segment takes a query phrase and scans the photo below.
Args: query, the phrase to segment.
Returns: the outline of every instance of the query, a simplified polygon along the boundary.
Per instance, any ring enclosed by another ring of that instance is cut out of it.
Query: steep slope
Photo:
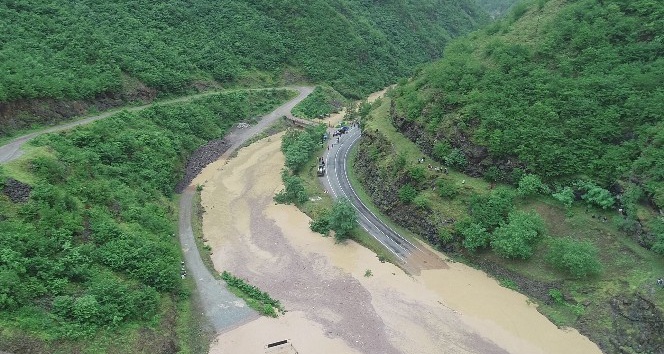
[[[615,194],[623,194],[631,189],[644,194],[644,201],[660,209],[664,207],[664,156],[661,149],[664,105],[664,46],[661,35],[664,31],[664,3],[648,1],[602,1],[588,0],[570,4],[559,1],[542,1],[530,8],[518,6],[511,19],[494,24],[484,31],[455,42],[447,51],[445,59],[424,69],[412,82],[397,89],[395,123],[439,161],[445,161],[474,176],[483,176],[491,180],[517,183],[522,171],[536,174],[548,182],[585,192],[580,185],[587,182],[607,188]],[[636,214],[635,208],[623,204],[629,213]]]
[[[390,98],[359,111],[364,129],[353,166],[375,204],[393,219],[439,247],[456,254],[493,274],[506,286],[527,293],[556,325],[576,327],[608,352],[663,352],[664,290],[657,281],[664,273],[664,220],[662,216],[664,181],[662,146],[664,83],[662,3],[653,1],[591,0],[576,1],[548,0],[516,5],[509,17],[451,43],[441,61],[425,67],[410,80],[403,80],[393,91]]]
[[[421,0],[370,1],[362,0],[307,1],[221,0],[116,1],[112,2],[84,1],[71,2],[60,0],[48,1],[7,1],[0,3],[0,27],[7,29],[0,33],[0,105],[0,135],[27,118],[16,118],[14,112],[24,106],[8,105],[25,99],[86,100],[100,99],[128,100],[121,93],[134,91],[143,84],[160,92],[178,92],[210,82],[256,84],[272,81],[307,80],[330,83],[344,95],[358,95],[392,82],[395,77],[407,75],[415,66],[439,57],[446,42],[452,37],[469,31],[489,17],[473,3],[465,1]]]

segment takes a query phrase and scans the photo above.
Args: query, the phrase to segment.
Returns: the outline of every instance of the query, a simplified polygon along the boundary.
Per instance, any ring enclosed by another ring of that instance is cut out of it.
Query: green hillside
[[[488,13],[489,13],[492,18],[498,18],[505,14],[512,5],[518,1],[516,0],[477,0],[478,5],[484,9]]]
[[[664,288],[656,283],[664,274],[664,96],[664,3],[656,1],[598,0],[548,0],[516,4],[508,17],[450,43],[442,60],[422,68],[412,79],[404,80],[392,90],[390,97],[362,111],[364,132],[353,164],[368,195],[389,217],[437,246],[493,274],[503,285],[526,293],[555,324],[577,328],[608,352],[663,352],[664,344]]]
[[[171,196],[176,183],[182,178],[185,160],[195,149],[209,140],[219,138],[237,122],[248,120],[271,110],[293,96],[289,91],[258,90],[221,93],[178,104],[154,106],[136,113],[124,112],[68,132],[40,136],[35,140],[24,158],[0,166],[0,350],[15,353],[129,352],[169,353],[207,350],[207,342],[197,337],[196,329],[203,326],[192,298],[193,281],[180,276],[181,253],[177,237],[177,203]]]
[[[23,0],[0,3],[0,67],[0,102],[37,98],[75,99],[92,98],[102,93],[119,91],[130,77],[162,92],[181,92],[197,81],[229,83],[281,81],[284,77],[330,83],[341,93],[356,95],[381,87],[406,74],[417,65],[441,56],[445,44],[451,37],[467,32],[488,18],[472,1],[408,0],[379,2],[354,0],[316,0],[301,2],[286,0],[198,0],[134,1],[124,0],[108,2],[87,0],[74,2],[61,0],[51,1]]]
[[[474,176],[484,176],[490,181],[516,183],[523,172],[536,174],[558,191],[568,187],[580,195],[594,186],[609,190],[616,197],[628,194],[639,195],[633,200],[624,200],[605,206],[625,209],[630,217],[637,217],[639,203],[664,209],[664,118],[664,41],[664,4],[656,1],[581,1],[571,4],[551,0],[529,7],[517,6],[511,19],[493,24],[483,31],[454,42],[446,52],[445,59],[426,68],[408,84],[397,89],[395,120],[433,157]],[[664,254],[664,235],[658,234],[657,251]],[[661,230],[661,222],[653,221],[651,228]]]

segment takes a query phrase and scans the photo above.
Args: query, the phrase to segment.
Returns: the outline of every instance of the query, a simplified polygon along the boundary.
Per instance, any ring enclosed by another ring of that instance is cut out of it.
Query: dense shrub
[[[402,203],[410,203],[417,197],[418,193],[416,189],[410,184],[406,184],[400,188],[398,192],[398,194],[399,198]]]
[[[564,187],[557,192],[552,194],[552,197],[560,202],[568,208],[571,207],[575,199],[575,196],[573,191],[572,188],[568,187]]]
[[[541,180],[537,175],[531,174],[525,174],[520,180],[519,179],[517,193],[523,196],[530,196],[542,193],[543,194],[549,191],[547,186],[543,184]]]
[[[208,139],[220,137],[235,123],[272,108],[289,96],[286,92],[256,91],[213,95],[183,104],[154,107],[136,113],[122,112],[100,121],[65,132],[40,136],[31,142],[42,153],[25,164],[31,173],[32,194],[28,202],[19,205],[0,197],[0,211],[12,214],[10,219],[0,218],[0,312],[20,322],[20,330],[49,338],[77,338],[93,336],[102,328],[112,331],[125,326],[154,326],[161,323],[163,313],[184,295],[180,277],[180,247],[175,237],[176,227],[170,198],[187,156]]]
[[[587,191],[582,195],[582,199],[588,203],[602,208],[603,209],[607,209],[613,207],[615,204],[615,199],[608,190],[602,188],[591,183],[584,183],[581,187]]]
[[[497,188],[493,190],[489,196],[474,195],[471,199],[469,208],[470,214],[473,221],[485,228],[489,231],[493,231],[496,227],[502,223],[514,207],[513,203],[514,193],[510,190],[506,188]]]
[[[463,246],[471,251],[488,247],[491,235],[486,229],[480,225],[476,223],[468,223],[459,230],[463,238]]]
[[[297,173],[305,164],[318,150],[321,144],[323,135],[325,132],[325,126],[321,125],[314,127],[308,127],[304,130],[290,129],[283,138],[281,148],[285,157],[285,164],[293,173]]]
[[[552,240],[546,258],[549,263],[554,267],[571,275],[576,278],[581,278],[594,275],[599,274],[601,270],[601,265],[598,258],[598,252],[594,245],[587,241],[579,241],[566,237]]]
[[[544,222],[540,216],[534,211],[530,212],[516,211],[509,214],[507,223],[500,226],[494,232],[490,243],[492,248],[496,253],[505,258],[512,258],[527,259],[531,257],[534,251],[534,247],[544,234],[545,230]]]
[[[310,221],[309,225],[311,230],[315,232],[319,233],[323,235],[327,235],[331,229],[330,224],[330,219],[329,212],[325,212]]]
[[[453,182],[443,179],[439,179],[437,185],[437,191],[439,196],[443,198],[450,199],[456,197],[459,193],[459,189]]]
[[[274,199],[277,203],[286,204],[300,204],[305,202],[308,200],[308,196],[304,187],[302,179],[296,175],[292,175],[288,170],[284,169],[281,174],[284,185],[284,190],[280,191],[275,195]]]

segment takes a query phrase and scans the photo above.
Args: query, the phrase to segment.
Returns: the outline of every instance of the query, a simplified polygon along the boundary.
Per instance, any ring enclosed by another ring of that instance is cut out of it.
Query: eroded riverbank
[[[457,263],[450,263],[450,268],[423,271],[420,276],[411,277],[393,265],[379,262],[373,253],[353,242],[341,245],[308,230],[308,217],[292,206],[275,205],[271,197],[281,188],[280,171],[283,164],[279,138],[271,136],[239,151],[238,157],[229,161],[218,161],[207,167],[194,183],[205,184],[202,197],[206,213],[204,219],[204,232],[214,252],[213,259],[217,270],[227,270],[248,280],[282,301],[289,312],[279,320],[262,318],[220,335],[210,349],[214,353],[264,353],[264,345],[276,340],[291,339],[299,352],[334,353],[438,353],[443,352],[466,353],[556,353],[587,353],[600,352],[594,344],[574,331],[560,330],[539,314],[523,295],[504,288],[481,272]],[[366,269],[371,269],[373,276],[365,277]]]

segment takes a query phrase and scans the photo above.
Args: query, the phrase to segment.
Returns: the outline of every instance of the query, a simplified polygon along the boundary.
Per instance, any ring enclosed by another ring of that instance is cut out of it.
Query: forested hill
[[[538,175],[557,190],[574,191],[580,195],[597,186],[610,190],[615,196],[627,196],[660,209],[664,208],[664,65],[664,2],[648,0],[582,0],[578,1],[541,0],[515,6],[511,17],[449,44],[443,60],[425,68],[410,82],[399,87],[393,117],[398,126],[436,158],[475,176],[482,175],[493,181],[516,182],[523,171]]]
[[[469,31],[489,17],[471,0],[399,0],[381,1],[359,0],[167,0],[69,1],[7,0],[0,3],[0,97],[0,103],[32,98],[89,99],[103,93],[121,91],[137,79],[146,85],[163,92],[179,92],[197,82],[215,81],[225,83],[259,80],[279,83],[285,74],[316,82],[328,82],[343,94],[357,95],[383,86],[398,77],[406,75],[417,65],[441,56],[445,43],[452,37]]]

